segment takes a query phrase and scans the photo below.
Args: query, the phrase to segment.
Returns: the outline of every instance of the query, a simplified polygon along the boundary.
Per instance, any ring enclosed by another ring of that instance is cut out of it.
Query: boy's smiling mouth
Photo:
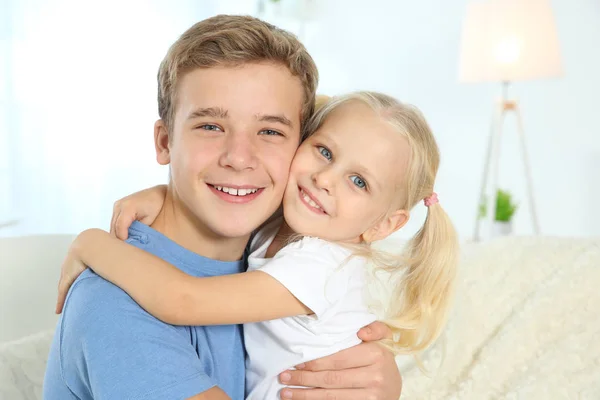
[[[260,189],[257,188],[247,188],[249,189],[241,188],[237,188],[215,185],[213,185],[214,188],[225,193],[236,196],[244,196],[255,193]]]
[[[263,192],[264,188],[262,188],[250,185],[244,185],[240,186],[234,185],[212,184],[207,184],[208,188],[221,199],[231,203],[246,203],[253,200]]]

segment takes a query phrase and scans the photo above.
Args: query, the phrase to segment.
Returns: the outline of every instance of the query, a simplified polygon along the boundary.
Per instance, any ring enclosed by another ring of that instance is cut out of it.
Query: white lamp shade
[[[562,75],[563,71],[556,28],[549,0],[485,0],[470,2],[463,25],[459,72],[459,81],[464,82],[501,81],[505,82],[543,78],[557,77]]]

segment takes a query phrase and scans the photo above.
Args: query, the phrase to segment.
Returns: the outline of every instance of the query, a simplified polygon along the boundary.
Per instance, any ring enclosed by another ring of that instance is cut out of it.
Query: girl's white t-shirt
[[[282,222],[280,217],[265,226],[252,239],[248,261],[248,271],[259,270],[271,275],[287,288],[294,296],[313,311],[315,315],[290,317],[244,325],[244,337],[247,354],[246,365],[246,398],[256,400],[279,399],[279,392],[284,386],[279,383],[278,374],[301,363],[332,354],[361,343],[356,334],[360,328],[376,320],[375,316],[369,309],[366,297],[368,280],[367,260],[352,255],[350,250],[336,244],[312,237],[305,237],[284,247],[271,259],[264,258],[268,247],[272,242]]]

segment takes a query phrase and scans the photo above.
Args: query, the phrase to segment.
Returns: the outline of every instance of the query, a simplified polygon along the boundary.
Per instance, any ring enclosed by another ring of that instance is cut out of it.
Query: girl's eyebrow
[[[318,133],[320,138],[324,138],[327,143],[325,144],[330,147],[332,151],[336,150],[338,147],[336,142],[331,136],[331,135],[326,132],[322,133]]]
[[[373,183],[372,186],[374,186],[378,189],[381,189],[381,185],[376,178],[374,174],[371,174],[369,170],[363,165],[359,163],[358,164],[357,171],[360,175],[365,177],[368,181],[369,184]]]

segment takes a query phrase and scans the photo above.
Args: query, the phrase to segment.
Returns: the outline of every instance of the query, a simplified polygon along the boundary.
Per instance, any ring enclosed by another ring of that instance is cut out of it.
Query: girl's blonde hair
[[[451,301],[459,255],[459,249],[456,231],[442,206],[438,203],[430,206],[423,226],[410,241],[404,251],[398,254],[392,254],[375,250],[368,242],[354,248],[358,255],[367,257],[378,267],[394,275],[391,281],[399,282],[395,289],[385,322],[394,333],[394,340],[385,343],[398,353],[416,353],[425,349],[437,339],[445,324]],[[368,106],[407,139],[411,150],[406,174],[398,191],[401,205],[399,209],[410,210],[419,202],[432,195],[440,158],[437,144],[429,126],[420,111],[415,107],[400,102],[389,96],[374,92],[358,92],[322,101],[307,127],[307,132],[313,133],[319,128],[330,113],[345,103],[357,101]]]

